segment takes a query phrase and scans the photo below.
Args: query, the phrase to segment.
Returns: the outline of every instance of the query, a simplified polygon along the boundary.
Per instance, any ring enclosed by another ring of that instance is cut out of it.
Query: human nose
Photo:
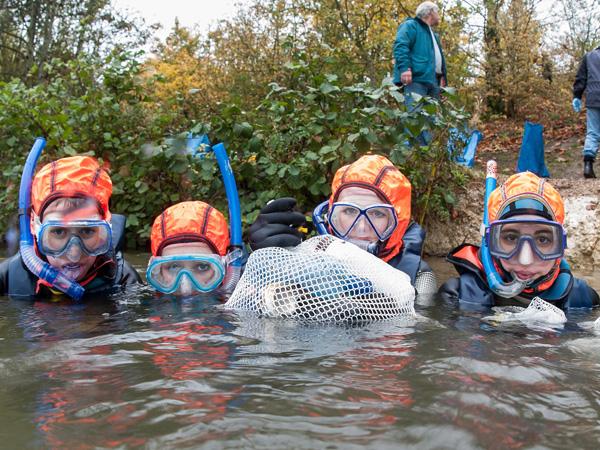
[[[530,241],[525,241],[522,245],[518,256],[518,260],[519,264],[524,265],[529,265],[533,263],[534,262],[534,258],[533,251],[529,242]]]
[[[187,274],[183,274],[180,284],[179,291],[180,294],[184,296],[190,295],[192,292],[192,284]]]
[[[362,235],[368,234],[369,230],[369,226],[366,219],[364,215],[361,215],[357,221],[355,227],[357,234]]]
[[[68,260],[74,263],[78,262],[81,258],[81,254],[82,252],[80,246],[75,243],[72,242],[68,244],[68,247],[66,255]]]

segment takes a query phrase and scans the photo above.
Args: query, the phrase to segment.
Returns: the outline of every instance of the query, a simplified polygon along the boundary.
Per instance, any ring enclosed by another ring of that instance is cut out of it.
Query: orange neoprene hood
[[[112,183],[109,175],[99,164],[95,158],[87,156],[74,156],[57,160],[43,166],[36,174],[32,182],[31,199],[32,208],[35,214],[41,216],[48,205],[53,201],[60,198],[74,197],[89,198],[96,200],[99,212],[105,220],[110,221],[109,201],[112,193]]]
[[[373,155],[369,154],[361,157],[353,163],[342,167],[336,172],[332,185],[332,194],[329,201],[329,209],[336,202],[342,190],[347,187],[360,187],[368,189],[376,193],[384,203],[393,205],[397,216],[398,225],[378,256],[385,261],[388,261],[399,253],[403,244],[402,239],[410,222],[411,212],[411,185],[408,179],[388,159],[381,155]]]
[[[168,208],[154,220],[151,232],[151,250],[153,256],[160,256],[165,246],[176,243],[193,242],[204,242],[209,245],[214,252],[224,256],[230,244],[229,230],[227,222],[222,213],[208,204],[200,201],[189,201],[176,204]]]
[[[506,180],[504,184],[494,190],[491,194],[488,200],[488,219],[490,223],[495,220],[499,219],[501,214],[509,207],[520,199],[528,198],[536,200],[542,204],[546,209],[550,218],[563,225],[565,216],[564,203],[558,191],[544,179],[530,172],[522,172],[511,176]]]

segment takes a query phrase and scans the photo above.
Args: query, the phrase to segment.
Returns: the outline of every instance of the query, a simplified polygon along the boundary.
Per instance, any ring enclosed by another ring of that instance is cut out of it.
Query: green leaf
[[[248,148],[250,152],[257,152],[261,150],[263,145],[261,139],[256,136],[254,136],[249,140],[248,144]]]
[[[323,82],[319,87],[319,90],[325,95],[329,94],[333,92],[338,92],[340,91],[339,87],[333,85],[327,82]]]
[[[139,221],[137,215],[133,214],[129,214],[127,218],[127,223],[128,227],[135,227],[139,226]]]
[[[354,133],[349,135],[348,137],[348,141],[351,142],[355,142],[361,135],[360,131],[359,133]]]
[[[275,174],[277,171],[278,170],[277,165],[273,164],[271,164],[266,168],[265,172],[266,174],[271,176]]]
[[[233,129],[234,134],[238,136],[248,138],[252,137],[253,131],[253,127],[247,122],[241,122],[243,123],[238,123],[234,124]]]
[[[69,145],[65,145],[62,149],[65,155],[66,154],[68,156],[76,156],[78,153],[76,149]]]
[[[393,91],[390,91],[390,95],[399,103],[404,103],[404,95],[403,95],[399,92],[395,90],[391,90]]]
[[[346,143],[342,146],[341,150],[342,156],[346,159],[350,159],[353,154],[355,153],[356,149],[353,145],[349,143]]]
[[[189,169],[189,165],[187,160],[178,160],[172,164],[170,169],[174,172],[180,174],[184,173]]]
[[[365,113],[369,115],[373,115],[380,111],[380,108],[378,107],[369,107],[367,108],[363,108],[363,110]]]
[[[138,193],[141,194],[142,194],[148,191],[149,189],[148,183],[142,182],[139,187],[138,189]]]
[[[447,204],[454,205],[456,204],[456,197],[450,192],[445,192],[444,194],[444,198]]]

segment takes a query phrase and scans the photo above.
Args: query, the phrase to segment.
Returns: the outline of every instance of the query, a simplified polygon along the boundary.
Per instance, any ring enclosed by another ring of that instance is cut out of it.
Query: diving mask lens
[[[110,250],[112,243],[112,231],[109,223],[103,220],[81,220],[68,222],[58,221],[49,221],[42,224],[37,235],[37,241],[39,249],[44,255],[56,257],[65,254],[73,245],[77,245],[86,254],[92,256],[98,256],[106,253]]]
[[[509,259],[520,253],[525,242],[529,243],[535,254],[542,260],[551,260],[561,258],[566,247],[566,234],[561,224],[545,220],[512,220],[508,219],[492,222],[488,228],[487,234],[489,250],[492,255],[498,258]]]
[[[389,239],[397,226],[397,222],[395,210],[392,205],[384,204],[378,204],[363,208],[351,203],[337,202],[332,204],[332,207],[328,217],[328,221],[334,232],[341,238],[345,238],[353,234],[357,234],[359,223],[365,220],[369,229],[373,231],[379,241],[384,241]],[[355,229],[355,233],[351,232]]]
[[[157,290],[164,293],[174,293],[182,290],[182,286],[185,278],[191,285],[193,290],[204,292],[210,292],[217,288],[221,283],[225,275],[225,259],[218,255],[174,255],[174,256],[152,257],[146,273],[148,282]]]

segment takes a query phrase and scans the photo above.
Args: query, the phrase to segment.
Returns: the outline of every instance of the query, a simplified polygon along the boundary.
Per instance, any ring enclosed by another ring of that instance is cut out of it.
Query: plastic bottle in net
[[[356,323],[369,322],[397,317],[415,317],[414,305],[415,291],[408,275],[392,267],[382,260],[350,243],[328,235],[311,238],[293,249],[274,247],[257,250],[250,255],[245,270],[232,295],[223,307],[235,310],[253,311],[265,317],[292,318],[312,322],[333,322]]]

